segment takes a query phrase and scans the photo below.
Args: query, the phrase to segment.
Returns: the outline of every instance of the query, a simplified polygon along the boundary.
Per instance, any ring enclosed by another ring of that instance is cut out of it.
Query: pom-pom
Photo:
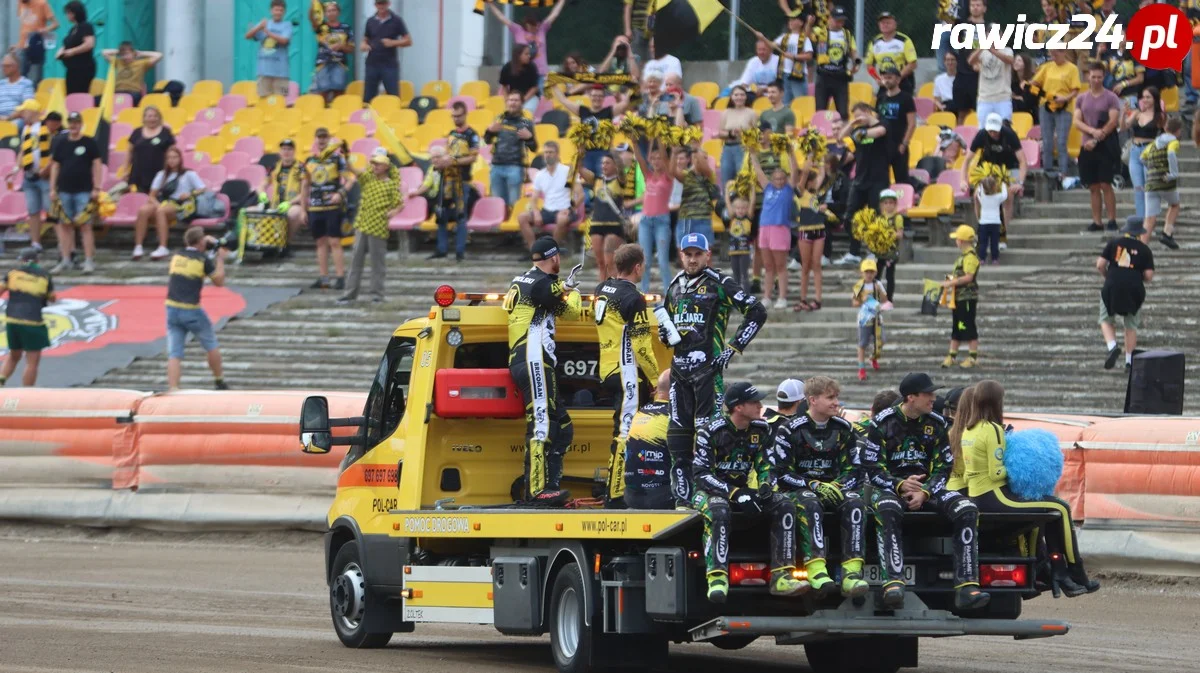
[[[648,136],[648,129],[647,120],[634,113],[627,113],[622,120],[618,128],[625,135],[635,142]]]
[[[967,179],[972,190],[976,188],[982,180],[988,177],[995,177],[1000,184],[1007,185],[1010,183],[1011,175],[1008,168],[992,162],[981,162],[972,168]]]
[[[671,131],[673,127],[668,116],[658,116],[647,120],[648,130],[648,137],[657,140],[661,143],[669,143],[671,140]]]
[[[748,170],[742,169],[735,176],[733,190],[735,195],[752,201],[756,192],[756,188],[758,185],[757,179],[753,172]]]
[[[870,207],[864,207],[854,214],[851,224],[855,238],[868,247],[869,250],[877,256],[886,256],[894,250],[897,244],[894,230],[888,224],[883,216]]]
[[[1008,476],[1008,484],[1013,493],[1026,500],[1036,500],[1053,494],[1056,486],[1062,474],[1064,462],[1058,439],[1053,433],[1042,429],[1029,429],[1014,432],[1007,435],[1003,460]]]
[[[774,133],[769,136],[769,141],[771,152],[777,155],[782,156],[786,155],[789,151],[791,146],[791,140],[786,134],[778,133]]]
[[[827,140],[820,130],[814,127],[809,127],[805,132],[798,140],[798,146],[801,152],[810,159],[810,161],[814,166],[823,162],[827,149]]]
[[[741,140],[746,152],[758,152],[761,148],[761,132],[759,128],[755,127],[751,127],[743,130],[741,133]]]

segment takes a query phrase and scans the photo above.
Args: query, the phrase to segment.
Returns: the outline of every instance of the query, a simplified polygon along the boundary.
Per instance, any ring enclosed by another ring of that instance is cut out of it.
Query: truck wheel
[[[552,588],[549,620],[551,648],[557,669],[562,673],[586,673],[591,670],[591,638],[585,618],[585,591],[579,566],[574,562],[563,566],[557,574]]]
[[[330,605],[333,624],[338,637],[345,646],[352,648],[380,648],[386,646],[393,634],[389,632],[383,633],[368,633],[364,627],[367,611],[374,603],[362,572],[357,544],[350,542],[341,547],[335,557],[330,585]]]
[[[748,646],[756,640],[758,636],[732,636],[728,635],[714,638],[709,641],[719,649],[730,651],[740,650]]]
[[[844,640],[804,644],[805,652],[810,668],[816,673],[896,673],[901,667],[892,661],[891,657],[882,656],[874,649],[863,646],[865,641],[857,640]]]

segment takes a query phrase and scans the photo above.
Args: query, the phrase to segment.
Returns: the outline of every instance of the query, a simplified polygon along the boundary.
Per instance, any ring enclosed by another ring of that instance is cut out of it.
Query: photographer
[[[184,237],[186,248],[172,256],[169,266],[169,277],[166,304],[168,356],[168,386],[171,391],[179,389],[185,341],[189,332],[194,335],[206,352],[209,367],[213,372],[216,390],[229,390],[223,379],[221,356],[211,321],[200,305],[200,296],[205,277],[209,277],[215,286],[223,286],[225,279],[224,251],[230,244],[205,235],[202,227],[194,226],[186,230]],[[214,248],[214,254],[205,254],[209,248]]]

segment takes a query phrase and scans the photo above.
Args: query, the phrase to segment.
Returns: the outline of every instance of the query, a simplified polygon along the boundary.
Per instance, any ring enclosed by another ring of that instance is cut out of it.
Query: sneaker
[[[1174,239],[1173,235],[1167,235],[1163,233],[1159,235],[1159,242],[1168,248],[1174,250],[1178,250],[1180,246]]]
[[[750,292],[753,294],[762,294],[762,289],[761,280],[757,278],[752,278]]]
[[[788,263],[787,268],[790,271],[796,271],[801,269],[801,263],[797,260],[795,258],[791,258]]]
[[[159,245],[150,256],[151,260],[156,261],[164,259],[170,255],[170,251],[166,247]]]
[[[456,262],[462,263],[465,259],[465,255],[461,253],[456,253],[455,258]]]
[[[1106,224],[1106,230],[1109,231],[1114,231],[1114,232],[1119,230],[1117,223],[1114,218],[1114,220],[1109,220]]]
[[[948,368],[954,366],[955,360],[955,356],[947,355],[942,362],[941,367],[944,368]]]
[[[728,578],[727,573],[720,571],[713,571],[708,573],[707,582],[708,586],[707,595],[709,601],[713,603],[725,603],[728,593]]]
[[[861,257],[857,255],[854,255],[848,252],[842,257],[835,261],[834,264],[838,266],[855,265],[859,264],[861,261]]]
[[[871,363],[873,370],[878,371],[880,368],[879,363],[877,359],[873,359],[872,358]]]
[[[770,583],[769,593],[774,596],[793,596],[804,592],[809,589],[810,585],[808,581],[797,579],[793,576],[794,567],[786,567],[772,572]],[[712,584],[710,579],[710,597]]]
[[[831,262],[828,256],[823,255],[821,259],[821,266],[824,267],[828,266],[832,263]]]
[[[882,602],[885,608],[892,610],[897,610],[902,608],[904,604],[905,594],[905,589],[902,583],[895,581],[886,585],[882,593]]]
[[[868,592],[870,588],[869,584],[865,581],[859,573],[847,573],[843,578],[841,585],[841,592],[844,597],[857,598],[863,596]]]
[[[96,268],[93,259],[86,259],[83,264],[82,269],[83,274],[90,274],[94,273]]]
[[[447,253],[441,253],[435,252],[427,257],[427,260],[432,260],[441,259],[447,257]],[[528,261],[528,256],[525,256],[525,261]]]
[[[50,272],[53,274],[61,274],[73,268],[73,263],[68,259],[63,259],[58,264],[51,268]]]
[[[998,249],[1001,250],[1007,250],[1008,248],[1007,242],[1000,242],[998,245]]]
[[[214,383],[214,388],[217,390],[222,390],[222,391],[230,389],[229,385],[223,380],[216,380]]]
[[[1113,369],[1121,353],[1121,349],[1120,345],[1116,345],[1109,350],[1105,360],[1104,369],[1109,370]]]
[[[788,308],[788,304],[787,300],[782,297],[780,297],[775,300],[773,304],[773,309],[780,310]]]
[[[345,277],[338,277],[335,281],[333,285],[333,289],[338,290],[345,290]]]
[[[983,608],[990,602],[990,595],[980,590],[979,586],[973,584],[960,587],[957,591],[955,597],[955,608],[959,610],[971,610]]]
[[[531,504],[542,507],[561,507],[566,504],[569,499],[569,492],[564,490],[558,489],[547,488],[534,495],[531,500]]]
[[[144,255],[144,248],[140,245],[136,245],[131,256],[133,261],[139,261]]]
[[[861,367],[858,370],[858,381],[867,381],[867,376],[866,369]]]
[[[309,289],[326,289],[329,285],[327,279],[323,278],[317,278],[309,287]]]
[[[1090,233],[1099,232],[1104,231],[1104,227],[1094,221],[1088,225],[1086,231]]]
[[[978,361],[976,357],[969,357],[961,363],[960,367],[966,369],[974,368],[978,366]]]

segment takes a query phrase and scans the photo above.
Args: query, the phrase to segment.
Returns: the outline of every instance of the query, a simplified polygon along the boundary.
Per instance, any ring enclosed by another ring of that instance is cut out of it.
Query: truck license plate
[[[883,569],[878,565],[867,565],[863,566],[864,578],[870,586],[881,586],[884,582],[884,576]],[[903,578],[905,585],[915,585],[916,566],[912,565],[905,565],[903,573]]]

